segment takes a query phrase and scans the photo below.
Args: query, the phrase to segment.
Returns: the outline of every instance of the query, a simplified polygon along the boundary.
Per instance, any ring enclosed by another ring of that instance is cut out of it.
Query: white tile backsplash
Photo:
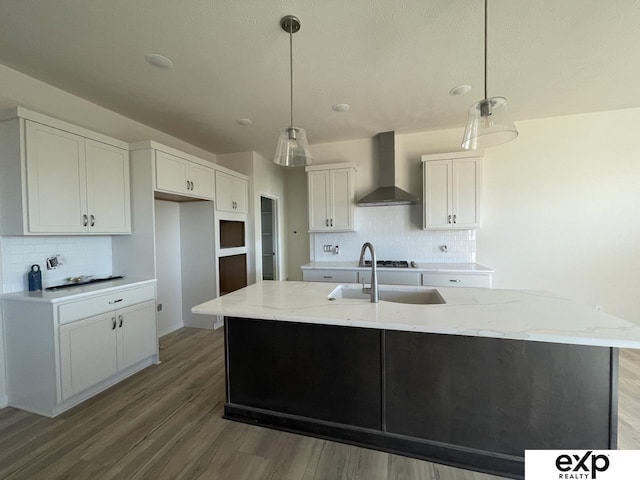
[[[65,278],[83,275],[102,276],[112,275],[112,248],[110,236],[71,236],[67,237],[49,236],[28,237],[12,236],[0,237],[0,250],[2,265],[2,291],[5,293],[28,290],[27,274],[32,264],[39,264],[42,270],[43,288],[64,282]],[[63,265],[53,270],[46,270],[46,258],[59,253]]]
[[[369,241],[375,246],[377,260],[403,260],[427,263],[476,263],[476,230],[434,231],[424,231],[416,223],[415,213],[411,207],[402,206],[392,207],[369,207],[357,209],[357,231],[342,233],[320,233],[310,234],[311,254],[311,261],[341,261],[358,260],[362,243]],[[339,246],[340,255],[323,252],[323,245]],[[443,253],[441,247],[446,244],[448,252]]]

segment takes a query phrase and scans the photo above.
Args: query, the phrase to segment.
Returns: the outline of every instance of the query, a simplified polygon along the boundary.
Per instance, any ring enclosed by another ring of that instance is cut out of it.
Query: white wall
[[[157,312],[157,328],[159,338],[183,326],[182,306],[182,285],[180,219],[179,203],[174,202],[155,200],[156,253],[157,303],[162,305],[162,311]]]
[[[640,297],[637,293],[640,282],[640,163],[637,146],[637,127],[640,123],[640,108],[518,122],[520,136],[513,142],[486,150],[483,164],[483,225],[477,232],[477,262],[495,268],[494,284],[495,288],[517,288],[549,290],[591,305],[601,305],[606,312],[640,323]],[[463,129],[396,135],[397,185],[421,197],[419,161],[422,154],[458,151]],[[357,195],[364,194],[373,183],[373,139],[310,146],[317,163],[353,161],[358,165]],[[307,225],[306,211],[290,209],[289,225]],[[289,240],[297,243],[288,250],[308,248],[303,239],[288,235]],[[303,262],[298,254],[289,268],[291,278]],[[291,199],[292,204],[305,202],[306,187]]]

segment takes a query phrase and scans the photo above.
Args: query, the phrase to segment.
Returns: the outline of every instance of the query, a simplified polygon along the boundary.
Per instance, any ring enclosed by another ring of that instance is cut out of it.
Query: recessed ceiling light
[[[349,105],[345,103],[339,103],[341,104],[336,104],[332,106],[333,111],[338,112],[345,112],[350,110],[350,105]]]
[[[462,84],[451,89],[449,93],[450,95],[455,96],[459,96],[464,95],[470,92],[472,88],[470,85]]]
[[[169,69],[173,68],[173,64],[172,60],[165,56],[160,54],[151,53],[146,55],[145,58],[149,64],[158,68],[165,69]]]
[[[254,124],[254,122],[250,119],[246,118],[242,118],[235,121],[237,122],[237,123],[244,126],[249,126]]]

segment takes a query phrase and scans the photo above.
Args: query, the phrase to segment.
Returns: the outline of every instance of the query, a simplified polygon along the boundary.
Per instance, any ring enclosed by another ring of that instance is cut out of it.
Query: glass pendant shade
[[[518,134],[517,128],[508,115],[506,101],[505,97],[492,97],[477,102],[470,107],[468,113],[468,118],[464,135],[461,147],[466,150],[477,149],[482,149],[502,144],[510,141],[516,138]]]
[[[281,128],[274,160],[275,163],[282,166],[290,167],[305,166],[311,164],[313,159],[308,144],[305,130],[299,127],[290,127]]]

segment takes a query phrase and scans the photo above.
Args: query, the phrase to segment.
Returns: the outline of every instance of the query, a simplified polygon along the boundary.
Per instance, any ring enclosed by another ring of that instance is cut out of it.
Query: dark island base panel
[[[615,449],[617,433],[617,349],[610,348],[451,335],[444,335],[236,318],[227,318],[225,322],[227,375],[225,418],[315,436],[507,477],[522,478],[524,474],[524,449]]]

